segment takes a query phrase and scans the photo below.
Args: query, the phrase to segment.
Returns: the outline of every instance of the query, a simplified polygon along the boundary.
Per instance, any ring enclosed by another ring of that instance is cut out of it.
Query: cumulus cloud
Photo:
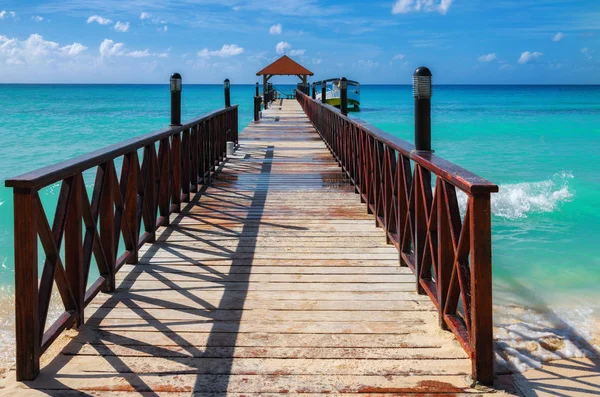
[[[519,65],[520,64],[526,64],[539,58],[544,55],[543,53],[539,52],[534,52],[526,51],[524,52],[523,52],[518,60]]]
[[[126,32],[128,31],[130,26],[129,22],[123,23],[119,21],[114,25],[114,30],[120,32]]]
[[[280,41],[282,42],[277,43],[276,48],[276,53],[280,55],[285,54],[286,51],[292,48],[291,44],[285,41]]]
[[[553,36],[552,41],[554,42],[558,42],[562,40],[565,36],[565,34],[561,32],[557,32],[555,36]]]
[[[483,55],[482,55],[478,57],[478,61],[480,62],[484,62],[488,63],[494,61],[497,57],[495,53],[491,53]]]
[[[116,43],[112,40],[106,39],[100,44],[99,51],[100,55],[103,57],[117,56],[124,55],[124,51],[125,43]]]
[[[452,4],[453,0],[396,0],[396,1],[392,9],[392,14],[403,14],[413,12],[438,12],[444,15],[448,12],[449,9]]]
[[[148,19],[152,16],[150,14],[146,12],[142,12],[140,16],[141,21],[142,20]]]
[[[30,18],[37,22],[42,22],[44,18],[41,16],[33,16]]]
[[[74,44],[68,45],[65,46],[60,49],[63,54],[71,56],[75,56],[81,53],[87,49],[89,47],[87,47],[80,43],[75,42]]]
[[[95,22],[101,25],[107,25],[112,23],[112,20],[105,18],[102,17],[98,15],[92,15],[94,16],[90,16],[87,20],[87,24],[90,24]]]
[[[56,42],[47,40],[42,36],[38,34],[32,34],[25,40],[21,41],[17,39],[0,35],[0,63],[6,62],[8,64],[15,65],[38,64],[49,64],[65,56],[76,56],[88,48],[77,42],[62,47]]]
[[[226,44],[219,50],[210,51],[206,48],[198,52],[198,56],[206,58],[214,56],[221,57],[230,57],[238,55],[243,53],[245,49],[235,44],[230,45]]]
[[[272,35],[280,35],[282,32],[282,26],[281,24],[277,24],[270,27],[269,32]]]

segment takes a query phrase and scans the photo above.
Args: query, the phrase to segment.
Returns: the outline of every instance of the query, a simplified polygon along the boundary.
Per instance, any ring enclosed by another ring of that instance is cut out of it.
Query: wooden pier
[[[445,394],[482,393],[469,387],[472,361],[452,335],[438,327],[438,311],[427,295],[415,294],[415,278],[409,267],[399,267],[397,247],[386,243],[386,231],[378,227],[352,184],[296,100],[283,100],[273,103],[259,123],[251,123],[241,134],[235,155],[223,160],[198,194],[191,195],[165,226],[157,227],[155,242],[139,248],[137,261],[122,260],[113,293],[99,295],[88,304],[85,323],[77,332],[60,336],[42,360],[41,372],[33,382],[14,383],[14,374],[1,382],[7,392],[31,396],[34,392],[67,395],[125,395],[142,392],[146,395],[231,395],[299,393],[318,394]]]

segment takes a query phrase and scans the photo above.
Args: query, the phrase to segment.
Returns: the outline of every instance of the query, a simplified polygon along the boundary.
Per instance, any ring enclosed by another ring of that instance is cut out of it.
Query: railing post
[[[347,78],[343,77],[340,82],[340,107],[341,113],[345,116],[347,116],[348,112],[347,90]]]
[[[255,95],[256,97],[260,96],[259,91],[259,84],[260,83],[256,82],[255,89]]]
[[[415,102],[415,152],[424,154],[431,153],[431,97],[432,93],[431,82],[431,73],[429,69],[425,67],[421,67],[416,69],[413,75],[413,94]],[[418,294],[425,294],[425,291],[420,282],[421,280],[422,267],[430,264],[422,264],[427,235],[427,224],[423,209],[430,204],[423,200],[424,195],[415,194],[414,207],[415,224],[414,237],[414,262],[416,278],[416,289]],[[431,177],[431,172],[421,167],[415,165],[414,187],[418,193],[423,189],[429,189]],[[421,178],[416,178],[419,174]]]
[[[312,99],[315,100],[316,98],[316,84],[314,81],[312,84]]]
[[[493,384],[494,376],[493,325],[492,279],[491,215],[490,200],[490,192],[474,194],[470,201],[470,224],[462,227],[470,227],[471,283],[471,322],[470,343],[473,351],[472,364],[472,377],[479,382],[486,385]]]
[[[38,291],[38,267],[37,212],[34,198],[37,193],[29,189],[14,188],[14,223],[15,265],[15,298],[16,320],[16,376],[18,381],[34,380],[39,372],[40,348],[41,350]]]
[[[171,126],[181,126],[181,102],[182,80],[180,73],[173,73],[170,79],[171,103]]]
[[[254,99],[254,121],[257,122],[259,121],[260,117],[260,113],[261,97],[257,95]]]
[[[326,83],[327,82],[323,81],[321,83],[321,101],[324,105],[326,102]]]
[[[230,81],[229,79],[225,79],[224,82],[224,91],[225,103],[225,107],[231,107],[230,90]]]
[[[70,185],[71,196],[67,210],[64,235],[65,243],[65,268],[67,279],[74,297],[76,306],[76,326],[78,327],[84,324],[84,306],[85,288],[83,264],[82,227],[82,206],[81,199],[83,187],[79,177],[72,177],[64,182],[71,184]]]

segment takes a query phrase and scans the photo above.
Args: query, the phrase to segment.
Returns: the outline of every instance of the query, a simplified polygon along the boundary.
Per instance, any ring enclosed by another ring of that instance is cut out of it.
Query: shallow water
[[[550,329],[559,337],[574,341],[583,349],[597,346],[599,333],[600,295],[597,286],[600,281],[600,216],[596,208],[600,198],[600,87],[435,86],[433,101],[433,146],[437,154],[498,184],[501,191],[493,197],[493,270],[498,344],[512,357],[525,351],[535,363],[548,355],[541,350],[526,344]],[[0,181],[15,175],[164,127],[169,123],[169,94],[167,86],[114,85],[103,86],[85,85],[0,85]],[[355,115],[398,137],[413,141],[413,104],[411,86],[362,86],[362,111]],[[13,358],[13,310],[12,197],[9,189],[0,186],[0,360],[7,362]],[[222,106],[222,86],[188,86],[183,91],[183,119],[188,119]],[[240,104],[240,124],[242,128],[251,120],[254,86],[232,86],[232,102]],[[43,190],[41,196],[45,207],[50,208],[56,199],[58,185]],[[582,353],[565,344],[564,355]],[[517,368],[527,361],[519,358]]]

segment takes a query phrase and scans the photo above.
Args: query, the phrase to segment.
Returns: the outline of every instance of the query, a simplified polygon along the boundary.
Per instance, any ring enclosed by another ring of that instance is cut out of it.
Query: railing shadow
[[[223,288],[223,294],[218,305],[202,298],[169,277],[173,272],[173,268],[160,263],[134,265],[134,269],[124,278],[115,295],[109,297],[87,321],[78,334],[41,372],[36,381],[24,383],[31,388],[68,391],[75,378],[82,383],[90,379],[122,377],[127,383],[119,387],[123,391],[143,392],[145,396],[158,396],[155,384],[145,381],[148,377],[165,375],[164,371],[158,371],[155,365],[149,365],[154,370],[141,372],[138,367],[131,368],[118,353],[119,349],[126,350],[129,357],[159,358],[188,368],[177,373],[182,376],[196,376],[195,382],[187,382],[183,387],[165,383],[159,391],[211,392],[211,395],[226,395],[233,365],[235,348],[243,315],[243,309],[248,293],[252,263],[258,235],[257,223],[261,224],[268,192],[274,148],[270,145],[265,152],[259,174],[261,178],[261,188],[241,198],[249,201],[246,217],[238,215],[229,219],[243,225],[240,232],[224,226],[218,228],[217,234],[234,238],[244,237],[248,243],[233,249],[214,243],[208,245],[205,230],[193,232],[181,223],[194,207],[199,207],[206,188],[202,189],[192,202],[182,209],[181,214],[172,220],[172,227],[166,228],[160,236],[159,241],[165,243],[176,231],[191,240],[185,243],[178,242],[159,245],[161,249],[176,257],[186,264],[203,269],[207,274],[190,271],[176,272],[187,279],[207,283],[199,286]],[[93,347],[97,356],[106,361],[114,371],[103,373],[100,367],[96,373],[67,374],[62,371],[85,348],[84,355],[91,355]],[[164,285],[164,289],[181,296],[182,300],[153,296],[143,289],[132,288],[142,275],[150,276]],[[117,307],[135,313],[135,320],[143,320],[130,325],[121,324],[113,331],[110,325],[96,329]],[[194,339],[193,333],[178,332],[171,327],[202,323],[213,324],[203,349]],[[123,330],[134,331],[143,327],[158,331],[171,342],[167,345],[156,345],[127,335]],[[156,317],[151,309],[185,313],[191,320],[164,320]],[[209,262],[226,260],[231,257],[229,273],[214,270]],[[187,251],[211,255],[217,259],[198,260],[181,252],[178,248],[183,248]],[[156,256],[158,245],[152,245],[140,259],[140,263],[146,263]],[[270,226],[285,228],[306,229],[269,222]],[[196,248],[191,243],[195,240],[202,242],[202,248]],[[218,359],[218,368],[210,368],[215,362],[207,359]],[[80,391],[78,395],[86,396],[90,394]],[[207,223],[213,228],[218,225]]]

